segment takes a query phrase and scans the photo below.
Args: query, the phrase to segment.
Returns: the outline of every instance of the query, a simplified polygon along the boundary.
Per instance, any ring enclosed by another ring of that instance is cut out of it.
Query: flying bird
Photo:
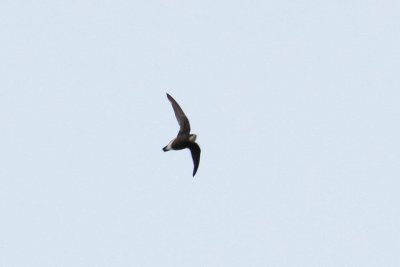
[[[167,97],[170,102],[172,106],[177,120],[180,127],[177,137],[170,141],[168,145],[163,148],[164,152],[171,150],[181,150],[186,148],[190,149],[193,161],[194,166],[193,173],[193,178],[196,173],[199,166],[201,150],[199,146],[195,141],[198,135],[194,134],[190,134],[190,124],[188,119],[179,105],[167,92]]]

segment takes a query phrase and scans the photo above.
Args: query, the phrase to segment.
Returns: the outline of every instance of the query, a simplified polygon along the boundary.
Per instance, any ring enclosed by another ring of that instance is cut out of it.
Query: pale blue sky
[[[83,1],[1,1],[0,9],[0,266],[294,266],[400,266],[400,125],[400,6],[399,1]],[[189,151],[163,153],[161,149],[177,134],[178,126],[165,92],[170,93],[181,105],[188,116],[203,152],[196,178],[191,177],[193,167]]]

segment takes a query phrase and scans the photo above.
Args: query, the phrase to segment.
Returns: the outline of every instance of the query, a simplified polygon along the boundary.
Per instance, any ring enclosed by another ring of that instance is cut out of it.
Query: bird
[[[189,133],[191,130],[189,121],[187,117],[179,105],[172,96],[166,93],[167,97],[171,104],[175,114],[177,120],[180,127],[177,137],[170,141],[167,146],[163,147],[163,151],[166,152],[172,150],[182,150],[187,148],[190,150],[194,166],[193,173],[193,177],[194,177],[199,167],[201,150],[199,146],[196,142],[197,135]]]

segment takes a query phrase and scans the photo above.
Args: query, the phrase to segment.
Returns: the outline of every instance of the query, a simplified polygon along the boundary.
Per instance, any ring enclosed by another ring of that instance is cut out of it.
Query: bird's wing
[[[201,150],[198,144],[193,142],[194,143],[190,143],[189,146],[188,146],[191,152],[192,157],[194,166],[193,173],[193,177],[194,177],[196,173],[199,166],[200,160],[200,156]]]
[[[190,131],[190,124],[188,119],[179,105],[167,92],[167,97],[170,102],[172,106],[177,120],[180,126],[180,130],[178,134],[179,135],[189,135]]]

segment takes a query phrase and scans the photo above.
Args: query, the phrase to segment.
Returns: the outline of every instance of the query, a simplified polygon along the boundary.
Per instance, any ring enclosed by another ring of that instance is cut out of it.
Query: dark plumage
[[[176,150],[181,150],[186,148],[190,149],[194,165],[193,174],[193,178],[197,171],[199,164],[200,160],[200,156],[201,150],[199,146],[195,141],[197,136],[194,134],[190,134],[190,124],[188,119],[179,105],[167,92],[167,97],[170,102],[172,106],[177,120],[179,125],[180,125],[180,129],[176,138],[171,141],[168,145],[163,148],[163,151]]]

